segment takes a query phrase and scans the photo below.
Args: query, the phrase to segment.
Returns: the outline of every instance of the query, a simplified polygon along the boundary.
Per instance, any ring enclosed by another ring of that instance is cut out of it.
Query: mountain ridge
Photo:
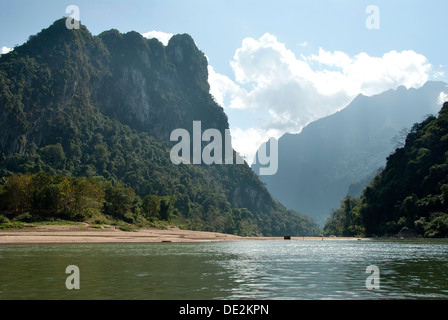
[[[387,157],[394,149],[390,141],[404,128],[410,128],[414,123],[422,120],[426,114],[438,112],[437,98],[441,91],[446,90],[447,83],[430,81],[418,89],[407,89],[402,86],[371,97],[359,95],[345,108],[333,114],[318,120],[308,125],[298,134],[285,134],[279,140],[279,169],[274,176],[259,176],[273,196],[287,207],[304,213],[318,219],[321,224],[332,210],[339,207],[339,203],[346,195],[350,185],[360,181],[384,165]],[[255,164],[251,167],[258,173],[259,164]]]
[[[282,235],[288,233],[313,233],[317,230],[311,219],[284,207],[272,198],[267,190],[247,165],[174,165],[170,160],[170,134],[174,129],[183,128],[190,132],[194,121],[201,121],[203,130],[213,128],[222,132],[229,127],[223,108],[216,103],[209,92],[207,61],[190,36],[185,34],[173,36],[167,46],[154,39],[146,39],[136,32],[121,33],[112,29],[94,37],[83,24],[79,29],[67,30],[64,17],[0,58],[0,175],[7,177],[21,173],[38,174],[44,172],[65,177],[85,177],[112,182],[112,187],[106,187],[106,205],[98,214],[106,214],[114,207],[107,201],[117,196],[129,197],[131,193],[114,187],[122,184],[136,192],[133,202],[123,214],[140,221],[145,204],[157,203],[171,209],[170,217],[191,229],[242,234]],[[5,214],[15,217],[18,213],[3,207]],[[156,207],[150,218],[156,217],[162,208]]]
[[[385,166],[371,181],[363,190],[359,197],[346,196],[341,202],[340,208],[332,213],[323,230],[323,234],[338,236],[401,237],[447,238],[448,234],[448,166],[448,101],[443,106],[436,116],[430,115],[423,121],[415,124],[407,135],[404,144],[393,152],[388,158]]]

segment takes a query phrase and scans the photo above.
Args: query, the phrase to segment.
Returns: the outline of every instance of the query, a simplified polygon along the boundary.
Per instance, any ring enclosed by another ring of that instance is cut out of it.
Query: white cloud
[[[146,33],[141,34],[143,35],[142,36],[149,39],[154,38],[158,39],[161,43],[162,42],[166,47],[173,34],[159,31],[150,31]]]
[[[357,94],[373,95],[401,85],[408,87],[419,87],[429,80],[432,67],[424,56],[411,50],[398,52],[393,50],[380,57],[374,57],[362,52],[354,57],[340,51],[327,51],[321,48],[317,54],[298,57],[274,36],[267,33],[258,39],[248,38],[244,39],[240,48],[236,51],[232,63],[235,81],[226,76],[216,73],[212,67],[209,68],[209,79],[212,95],[225,109],[243,109],[250,110],[259,118],[258,129],[250,128],[233,128],[231,117],[229,120],[231,127],[235,133],[233,139],[236,150],[248,154],[259,147],[260,141],[264,142],[269,138],[265,135],[275,129],[277,134],[286,132],[297,133],[310,122],[331,114],[345,107]],[[247,158],[253,158],[253,153]],[[260,114],[267,115],[262,118]]]
[[[418,87],[423,85],[429,78],[429,74],[432,67],[424,56],[416,53],[410,50],[401,52],[391,51],[385,54],[381,57],[372,57],[365,53],[361,53],[352,58],[342,52],[329,52],[320,48],[318,56],[313,55],[307,60],[318,62],[323,69],[316,72],[315,84],[321,93],[327,94],[342,91],[351,96],[361,93],[367,95],[377,94],[386,90],[402,85],[408,87]],[[327,89],[332,87],[332,91]]]
[[[443,105],[446,102],[448,102],[448,93],[444,92],[441,92],[438,98],[437,102],[439,105]]]
[[[6,47],[2,46],[4,47],[1,47],[0,54],[1,56],[1,54],[5,54],[13,50],[13,49]]]
[[[208,68],[209,78],[208,78],[210,86],[210,92],[214,97],[218,104],[232,108],[239,109],[243,109],[245,106],[243,102],[239,99],[244,99],[248,94],[246,90],[242,88],[228,77],[224,75],[217,73],[212,66],[209,65]]]
[[[332,52],[326,51],[321,48],[319,48],[319,54],[317,55],[311,55],[309,59],[312,60],[316,61],[322,64],[324,64],[328,66],[334,66],[342,68],[347,68],[351,63],[352,65],[353,61],[348,55],[343,52],[339,51]]]
[[[252,164],[256,153],[259,147],[264,143],[269,140],[269,138],[273,137],[277,139],[281,137],[283,133],[282,131],[274,129],[267,130],[258,128],[250,128],[246,129],[236,128],[231,130],[232,142],[232,146],[240,155],[244,157],[246,161],[249,165]]]

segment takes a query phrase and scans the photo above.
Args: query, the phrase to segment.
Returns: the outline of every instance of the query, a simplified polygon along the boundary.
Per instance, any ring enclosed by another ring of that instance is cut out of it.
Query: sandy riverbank
[[[184,242],[240,241],[255,240],[280,240],[284,241],[283,237],[243,237],[220,233],[183,230],[173,227],[165,229],[144,229],[132,232],[127,232],[116,229],[112,227],[105,227],[104,229],[92,228],[87,225],[81,226],[40,226],[24,230],[4,231],[0,231],[0,245],[11,244],[33,244],[56,243],[144,243],[171,242],[175,243]],[[292,237],[291,240],[358,240],[355,238],[336,238],[332,237],[328,238],[316,237]]]

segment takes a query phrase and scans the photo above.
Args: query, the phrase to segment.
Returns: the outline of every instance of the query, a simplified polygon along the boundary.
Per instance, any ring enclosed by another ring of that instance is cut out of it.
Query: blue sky
[[[410,49],[423,54],[435,65],[447,64],[444,44],[446,39],[448,2],[444,0],[415,1],[391,0],[384,1],[372,0],[316,0],[312,1],[282,0],[271,1],[259,0],[120,0],[72,0],[68,1],[54,0],[33,1],[29,0],[0,0],[0,46],[12,47],[26,41],[29,36],[47,27],[55,20],[66,15],[65,8],[72,3],[80,8],[81,21],[94,35],[114,27],[122,32],[132,31],[145,32],[156,30],[172,33],[189,33],[210,59],[210,63],[219,71],[225,73],[231,72],[229,62],[245,37],[257,38],[268,32],[274,35],[292,50],[299,52],[302,48],[300,44],[306,42],[313,48],[323,47],[327,50],[340,50],[352,55],[365,51],[372,55],[380,55],[393,49],[398,50]],[[366,7],[372,4],[377,5],[380,10],[381,25],[380,30],[369,30],[365,27]]]
[[[212,91],[228,114],[236,149],[250,158],[260,143],[270,136],[278,137],[285,132],[298,132],[308,123],[344,107],[358,93],[370,95],[401,85],[417,87],[427,80],[448,80],[448,69],[446,35],[448,28],[448,0],[413,1],[393,0],[320,0],[308,1],[286,0],[267,1],[261,0],[132,0],[124,1],[44,0],[40,1],[18,0],[0,0],[0,48],[7,49],[23,43],[32,35],[47,27],[57,19],[67,15],[64,10],[71,4],[80,8],[80,20],[94,34],[114,28],[122,32],[135,31],[143,34],[153,30],[172,34],[189,33],[209,59]],[[366,20],[371,16],[365,10],[370,4],[379,9],[379,29],[367,29]]]

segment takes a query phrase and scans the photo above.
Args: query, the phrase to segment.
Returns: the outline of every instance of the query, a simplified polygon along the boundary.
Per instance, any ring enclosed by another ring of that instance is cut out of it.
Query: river
[[[74,299],[177,300],[249,299],[280,300],[353,299],[357,300],[382,299],[448,299],[448,240],[338,241],[252,241],[189,243],[111,244],[7,245],[0,246],[0,300],[21,299],[33,300]],[[79,283],[79,289],[69,289],[67,278],[72,284]],[[78,271],[67,270],[67,266],[76,266]]]

